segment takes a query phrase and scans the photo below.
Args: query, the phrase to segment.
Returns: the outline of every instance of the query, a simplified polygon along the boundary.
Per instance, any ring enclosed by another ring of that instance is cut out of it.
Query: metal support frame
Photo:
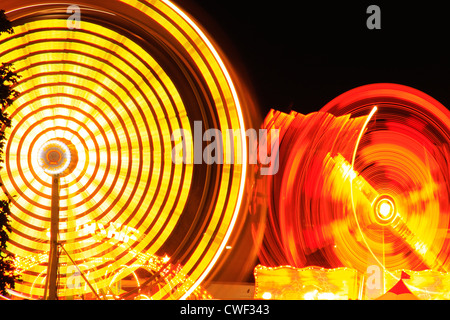
[[[59,191],[60,179],[59,174],[54,174],[56,175],[52,175],[52,183],[51,206],[51,213],[50,236],[50,246],[49,259],[47,271],[47,275],[46,284],[44,292],[44,300],[57,300],[57,291],[58,269],[58,245],[59,223],[60,196]],[[48,296],[46,295],[48,290]]]

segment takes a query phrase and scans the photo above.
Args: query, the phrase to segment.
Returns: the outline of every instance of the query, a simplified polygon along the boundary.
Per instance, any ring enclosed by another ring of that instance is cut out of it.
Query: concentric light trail
[[[131,274],[136,261],[169,255],[171,264],[182,265],[179,274],[157,292],[154,297],[171,298],[186,298],[201,282],[212,268],[227,242],[239,212],[246,175],[246,145],[244,133],[227,156],[233,159],[233,164],[217,165],[173,164],[172,159],[172,133],[182,129],[191,133],[192,122],[199,120],[208,128],[245,130],[240,103],[233,82],[221,57],[201,29],[180,9],[169,1],[140,2],[128,0],[114,3],[107,1],[79,1],[82,14],[81,29],[67,29],[66,6],[54,3],[19,1],[8,2],[5,8],[14,25],[14,34],[0,37],[0,60],[13,63],[22,77],[16,89],[21,93],[10,112],[13,122],[5,152],[5,168],[0,172],[3,191],[13,198],[11,219],[13,230],[8,249],[15,254],[24,282],[17,285],[17,291],[35,298],[42,297],[49,244],[51,178],[39,164],[39,149],[50,141],[63,141],[76,149],[77,161],[69,174],[61,177],[60,224],[60,241],[74,262],[86,266],[83,271],[98,291],[109,286],[113,277],[117,280]],[[62,254],[61,259],[59,297],[75,294],[67,285],[71,280],[72,260]],[[192,134],[184,137],[185,146],[191,155],[194,148]],[[123,297],[132,298],[138,292],[128,292]],[[118,276],[117,271],[125,265],[129,267]]]
[[[301,268],[313,265],[327,268],[352,267],[365,274],[369,265],[378,264],[388,271],[430,269],[443,272],[449,270],[450,241],[448,235],[450,219],[450,174],[448,161],[450,140],[450,112],[437,101],[424,93],[409,87],[393,84],[373,84],[351,90],[334,99],[318,112],[306,115],[273,111],[266,117],[264,128],[280,128],[280,170],[277,177],[260,177],[257,187],[258,193],[268,197],[264,200],[268,211],[267,226],[260,257],[262,263],[268,266],[290,265]]]

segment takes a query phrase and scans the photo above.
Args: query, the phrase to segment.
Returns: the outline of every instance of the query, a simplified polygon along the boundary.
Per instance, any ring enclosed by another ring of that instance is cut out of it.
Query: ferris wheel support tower
[[[77,159],[76,149],[72,146],[70,142],[59,139],[53,139],[48,141],[40,148],[38,156],[39,166],[48,174],[52,176],[51,210],[50,215],[50,246],[46,282],[44,292],[44,300],[57,300],[59,256],[58,251],[59,242],[58,241],[59,236],[60,186],[60,177],[72,171],[76,165]]]

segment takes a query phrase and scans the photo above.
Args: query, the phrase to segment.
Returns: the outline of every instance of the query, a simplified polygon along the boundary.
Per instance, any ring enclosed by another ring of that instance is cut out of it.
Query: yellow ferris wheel
[[[184,130],[183,146],[191,156],[194,146],[192,131],[194,121],[201,121],[203,128],[246,130],[239,98],[231,76],[221,55],[199,26],[171,1],[103,1],[81,0],[75,8],[49,1],[2,1],[2,6],[14,26],[14,34],[0,36],[0,61],[13,63],[21,78],[16,88],[21,94],[11,109],[12,128],[5,130],[9,138],[5,150],[5,166],[0,172],[3,191],[12,200],[11,217],[12,232],[8,248],[16,257],[16,265],[24,281],[16,285],[15,293],[24,297],[38,299],[49,298],[51,280],[56,282],[55,295],[61,299],[89,293],[102,298],[118,280],[134,275],[136,270],[148,269],[153,276],[139,283],[138,290],[116,291],[116,298],[132,298],[141,295],[146,285],[159,284],[145,294],[149,298],[176,299],[188,297],[208,274],[227,243],[236,221],[243,196],[246,172],[246,143],[244,134],[234,142],[233,149],[223,149],[235,162],[213,165],[173,161],[173,150],[179,139],[174,133]],[[57,260],[57,273],[52,275],[49,259],[52,249]],[[155,275],[166,276],[165,281],[155,281]],[[51,218],[54,210],[58,220]]]

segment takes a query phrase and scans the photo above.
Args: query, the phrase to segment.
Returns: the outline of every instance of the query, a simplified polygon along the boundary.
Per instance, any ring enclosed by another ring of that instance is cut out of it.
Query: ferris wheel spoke
[[[391,220],[386,220],[386,224],[393,233],[414,252],[418,258],[431,269],[446,272],[446,270],[436,255],[431,248],[431,246],[426,244],[419,236],[410,229],[402,216],[400,212],[396,212],[395,216],[392,216]],[[364,211],[364,215],[374,216],[374,206],[381,195],[362,176],[355,171],[351,169],[350,165],[339,154],[335,159],[341,170],[343,182],[348,178],[353,179],[353,195],[356,200],[366,199],[371,204],[365,210],[360,207],[354,209],[359,213]],[[344,219],[340,219],[333,222],[338,230],[342,230],[339,226],[345,225],[349,227],[349,231],[359,229],[356,225],[349,224]],[[364,224],[358,227],[363,229],[370,226],[370,224]],[[360,213],[358,215],[359,219],[363,218]],[[372,222],[376,226],[376,219]]]
[[[422,240],[420,236],[409,228],[408,225],[399,212],[393,222],[389,225],[394,234],[406,244],[422,261],[428,268],[442,272],[448,272],[444,266],[441,262],[438,256],[434,251],[434,247]]]

